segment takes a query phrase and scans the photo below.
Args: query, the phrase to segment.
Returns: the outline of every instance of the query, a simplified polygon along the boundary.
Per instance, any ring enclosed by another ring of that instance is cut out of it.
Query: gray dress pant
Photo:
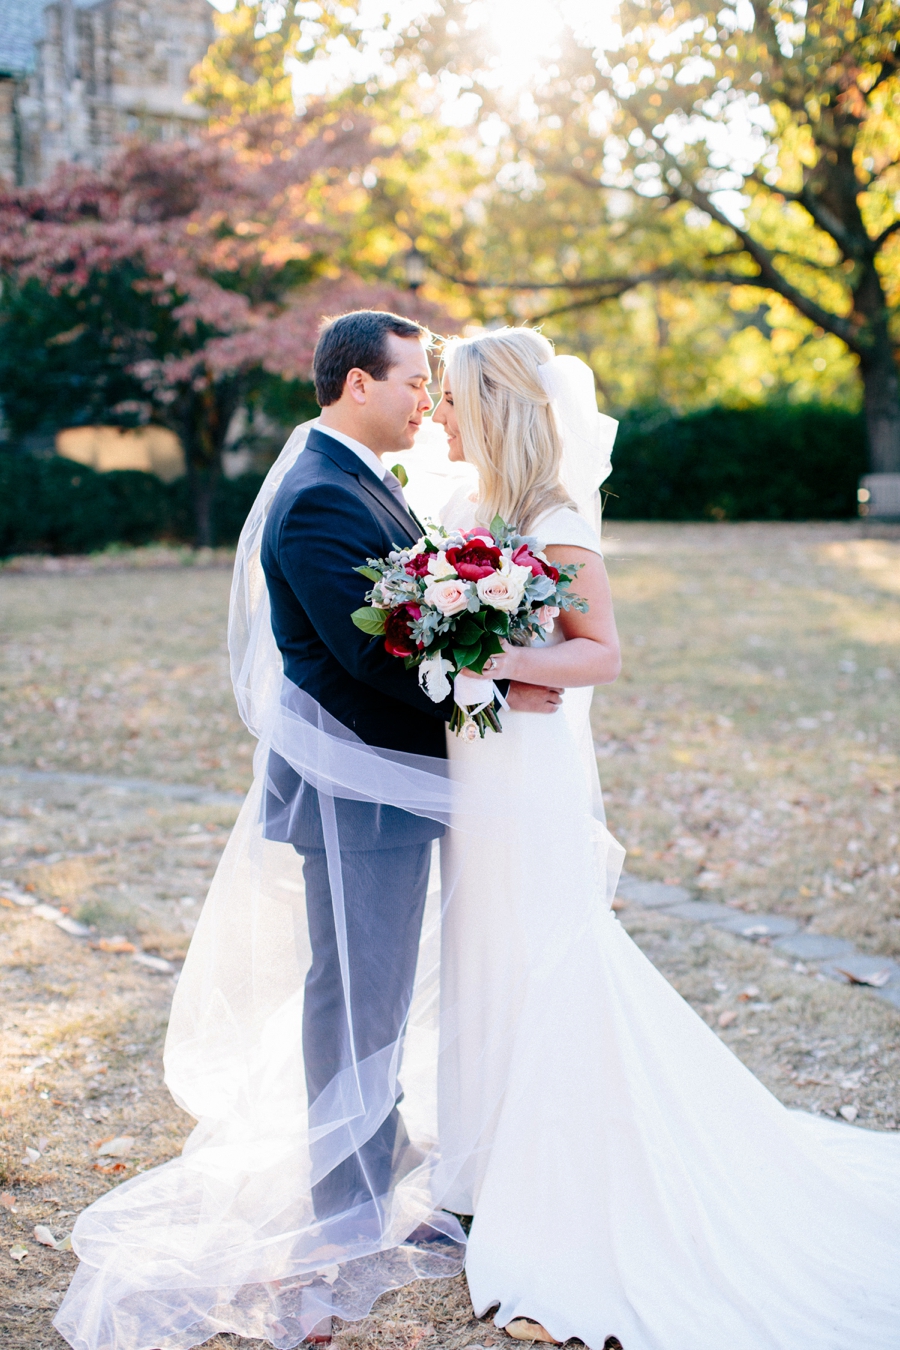
[[[350,999],[349,1019],[325,851],[294,844],[302,858],[312,962],[305,983],[303,1018],[303,1049],[310,1107],[338,1073],[352,1064],[351,1037],[358,1062],[395,1042],[406,1024],[414,981],[431,855],[431,840],[365,851],[341,851]],[[398,1108],[399,1093],[392,1110],[372,1137],[313,1186],[313,1205],[320,1220],[356,1209],[364,1229],[378,1217],[371,1205],[390,1190],[394,1156],[404,1139]],[[317,1147],[328,1147],[328,1139],[312,1146],[314,1164]]]

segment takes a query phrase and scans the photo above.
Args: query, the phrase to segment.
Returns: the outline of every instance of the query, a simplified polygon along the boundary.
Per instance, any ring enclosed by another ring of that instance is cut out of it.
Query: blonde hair
[[[554,356],[553,347],[541,334],[526,328],[504,328],[448,340],[441,355],[448,375],[466,460],[475,466],[480,477],[479,523],[488,524],[496,514],[525,534],[549,508],[572,504],[559,479],[562,443],[550,403],[537,371]]]

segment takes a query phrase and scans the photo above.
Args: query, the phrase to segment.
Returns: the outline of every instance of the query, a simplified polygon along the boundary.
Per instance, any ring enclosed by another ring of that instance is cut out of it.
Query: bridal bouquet
[[[370,603],[351,614],[354,624],[369,635],[383,636],[386,651],[418,669],[419,683],[434,702],[442,702],[453,690],[456,701],[449,728],[469,739],[502,729],[493,707],[494,685],[481,686],[466,677],[467,670],[481,675],[487,660],[503,651],[503,641],[522,646],[549,633],[560,610],[587,610],[587,602],[569,592],[580,565],[552,565],[541,551],[537,539],[519,535],[497,515],[489,529],[482,527],[463,533],[433,526],[410,548],[392,551],[386,559],[370,559],[355,570],[375,584],[366,597]]]

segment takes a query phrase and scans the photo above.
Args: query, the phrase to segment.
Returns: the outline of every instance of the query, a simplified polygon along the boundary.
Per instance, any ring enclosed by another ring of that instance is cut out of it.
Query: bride
[[[176,1101],[198,1121],[181,1155],[114,1188],[78,1217],[72,1241],[81,1263],[53,1324],[75,1350],[186,1350],[225,1332],[290,1350],[332,1317],[362,1319],[384,1290],[466,1271],[475,1312],[520,1335],[642,1350],[895,1350],[900,1324],[900,1140],[786,1111],[748,1072],[642,956],[610,911],[624,852],[606,829],[588,722],[592,683],[615,678],[619,655],[600,545],[597,486],[607,474],[614,423],[598,414],[590,370],[526,329],[483,334],[448,345],[439,420],[448,430],[452,458],[475,472],[444,510],[448,524],[478,530],[497,513],[539,539],[551,560],[577,561],[588,613],[560,616],[548,643],[500,655],[487,675],[565,691],[560,708],[543,717],[501,709],[502,730],[472,744],[449,737],[447,760],[368,746],[283,674],[259,552],[270,507],[315,424],[298,428],[270,472],[241,534],[228,624],[233,680],[241,716],[258,741],[253,782],[218,868],[175,993],[165,1052],[166,1081]],[[350,978],[345,900],[357,823],[371,805],[437,821],[441,858],[433,862],[411,998],[393,1042],[364,1052],[365,995]],[[267,801],[280,791],[269,766],[277,760],[318,794],[347,1029],[340,1070],[311,1102],[304,1067],[303,990],[313,968],[301,859],[289,844],[266,836]],[[365,1172],[366,1146],[391,1118],[395,1148],[359,1206],[316,1208],[315,1186],[349,1159]],[[394,493],[397,528],[417,528]],[[474,1215],[468,1242],[455,1216]],[[317,557],[315,580],[327,584],[327,563]]]
[[[630,1350],[890,1350],[900,1338],[900,1140],[789,1111],[770,1095],[644,958],[609,909],[623,852],[597,819],[588,837],[586,799],[599,800],[588,720],[591,685],[616,678],[619,652],[593,512],[597,474],[589,470],[606,433],[596,411],[591,373],[573,358],[555,357],[545,338],[514,328],[455,341],[446,350],[442,400],[433,417],[448,433],[451,460],[465,458],[478,472],[477,490],[459,492],[444,511],[445,524],[468,530],[500,514],[540,540],[550,560],[582,564],[576,587],[591,602],[587,614],[561,614],[548,644],[510,649],[493,661],[490,676],[566,688],[562,714],[547,719],[502,712],[503,733],[472,747],[450,740],[450,766],[531,785],[534,813],[497,839],[466,841],[454,830],[443,840],[446,904],[443,938],[440,1112],[442,1150],[465,1161],[442,1201],[449,1209],[473,1215],[465,1268],[476,1315],[498,1305],[495,1321],[523,1339],[582,1340],[593,1350],[619,1342]]]

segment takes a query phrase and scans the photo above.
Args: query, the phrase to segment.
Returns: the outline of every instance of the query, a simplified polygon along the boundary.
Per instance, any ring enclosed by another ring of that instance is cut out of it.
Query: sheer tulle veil
[[[394,1043],[363,1058],[351,1047],[348,1063],[310,1107],[304,1073],[301,1015],[311,953],[305,913],[302,860],[289,845],[265,838],[263,804],[273,750],[319,792],[336,933],[343,933],[342,802],[376,802],[437,821],[479,847],[534,811],[534,784],[469,767],[367,747],[285,677],[270,624],[268,595],[259,555],[267,512],[284,476],[304,448],[312,422],[297,428],[269,473],[244,527],[235,564],[228,632],[232,674],[240,715],[257,740],[253,782],[217,870],[175,992],[165,1051],[165,1080],[175,1100],[197,1122],[180,1156],[113,1189],[78,1217],[72,1240],[81,1264],[53,1324],[75,1350],[188,1350],[216,1333],[231,1332],[287,1349],[298,1344],[322,1318],[334,1314],[349,1320],[364,1316],[380,1293],[416,1279],[454,1275],[462,1268],[465,1239],[457,1220],[441,1208],[473,1142],[458,1140],[451,1151],[439,1148],[437,1111],[441,914],[453,901],[453,876],[440,877],[435,852],[410,1013]],[[590,371],[557,357],[547,387],[564,428],[567,488],[592,520],[598,484],[606,474],[615,424],[597,414]],[[366,1205],[322,1219],[311,1200],[313,1185],[369,1140],[399,1101],[404,1129],[396,1147],[389,1188]],[[568,826],[594,836],[597,803],[560,785],[544,812],[565,811]],[[424,446],[421,498],[429,506],[455,482],[440,453]],[[427,1221],[429,1240],[417,1235]]]

